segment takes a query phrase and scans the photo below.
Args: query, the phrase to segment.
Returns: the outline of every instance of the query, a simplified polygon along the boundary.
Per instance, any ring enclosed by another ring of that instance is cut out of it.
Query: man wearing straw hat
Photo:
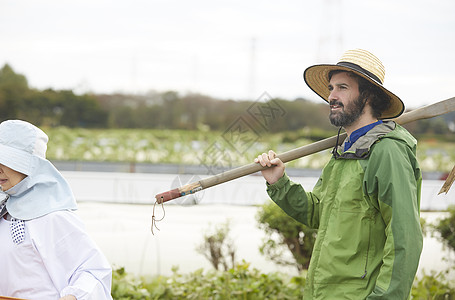
[[[307,85],[330,105],[330,120],[332,124],[347,131],[347,138],[341,145],[334,148],[331,159],[324,168],[318,181],[311,192],[304,190],[302,186],[291,181],[285,172],[285,166],[272,150],[259,156],[254,160],[264,166],[275,166],[261,172],[267,182],[267,191],[272,200],[290,216],[312,228],[317,228],[318,232],[308,272],[303,299],[408,299],[418,265],[423,242],[420,224],[420,204],[421,174],[416,157],[416,140],[403,128],[394,122],[385,120],[400,116],[404,110],[404,104],[398,97],[383,86],[385,71],[381,61],[372,54],[364,50],[347,50],[336,65],[327,64],[311,66],[304,71],[304,78]]]

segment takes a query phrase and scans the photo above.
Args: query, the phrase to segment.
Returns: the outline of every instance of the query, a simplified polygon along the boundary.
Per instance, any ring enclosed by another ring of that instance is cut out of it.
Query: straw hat
[[[383,90],[383,91],[391,97],[391,106],[385,111],[384,111],[380,119],[388,119],[397,117],[403,113],[404,109],[404,105],[400,98],[384,87],[383,85],[385,74],[385,69],[381,61],[375,56],[366,50],[358,49],[346,51],[336,65],[324,64],[311,66],[306,69],[303,75],[306,84],[317,94],[327,102],[330,92],[328,88],[329,82],[328,75],[331,70],[341,70],[350,71],[366,79]]]

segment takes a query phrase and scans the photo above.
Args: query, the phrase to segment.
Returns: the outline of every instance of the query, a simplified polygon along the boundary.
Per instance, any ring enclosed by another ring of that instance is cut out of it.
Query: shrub
[[[441,237],[441,241],[452,250],[454,250],[455,252],[455,206],[451,206],[448,208],[449,216],[446,218],[441,220],[435,225],[434,229],[439,233]]]
[[[414,282],[413,288],[411,292],[412,299],[433,300],[450,300],[455,299],[455,286],[447,279],[445,275],[448,272],[441,272],[437,273],[433,270],[429,275],[424,272],[422,278]]]
[[[250,268],[249,264],[243,261],[241,264],[237,264],[234,268],[227,271],[218,271],[214,270],[206,272],[200,269],[186,275],[178,273],[178,268],[173,268],[173,276],[139,277],[135,277],[126,273],[123,268],[114,270],[112,293],[113,299],[139,299],[143,300],[156,299],[247,299],[253,300],[258,299],[301,299],[303,295],[303,289],[305,282],[305,278],[304,274],[292,277],[275,272],[267,274],[261,273],[259,270]]]
[[[230,226],[230,222],[228,219],[225,223],[216,225],[215,227],[205,233],[203,239],[204,239],[202,243],[196,247],[196,251],[201,254],[206,258],[207,258],[212,265],[216,270],[219,270],[220,266],[224,266],[224,271],[234,267],[235,263],[235,246],[233,240],[229,236]]]
[[[265,231],[268,237],[260,248],[260,252],[272,261],[281,265],[294,266],[300,271],[308,269],[316,237],[317,230],[312,229],[288,216],[285,212],[274,203],[270,201],[260,207],[257,215],[257,219],[259,223],[259,227]],[[285,253],[292,255],[291,259],[287,259]]]

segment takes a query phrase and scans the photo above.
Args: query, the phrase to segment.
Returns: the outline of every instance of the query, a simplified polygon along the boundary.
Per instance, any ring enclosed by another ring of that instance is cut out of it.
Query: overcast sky
[[[292,100],[299,97],[320,101],[303,82],[302,75],[305,68],[315,63],[335,63],[345,49],[362,48],[371,51],[382,60],[386,69],[385,86],[402,98],[407,107],[414,108],[455,96],[455,1],[451,0],[320,0],[316,1],[294,0],[273,1],[245,0],[222,1],[196,0],[189,1],[155,0],[110,1],[104,0],[0,0],[0,67],[7,63],[18,73],[25,75],[32,88],[72,89],[78,92],[112,93],[116,92],[143,93],[150,90],[163,91],[196,92],[223,99],[257,99],[264,91],[272,96]]]

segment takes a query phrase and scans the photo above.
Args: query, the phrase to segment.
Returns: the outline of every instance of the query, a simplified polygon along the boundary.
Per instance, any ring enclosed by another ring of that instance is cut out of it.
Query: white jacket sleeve
[[[39,253],[51,279],[56,287],[60,292],[60,296],[73,295],[79,300],[92,299],[111,299],[112,270],[107,260],[95,244],[87,234],[81,220],[77,217],[75,213],[67,211],[59,211],[28,222],[42,222],[41,226],[33,226],[33,228],[41,228],[40,232],[36,232],[30,233],[33,238],[34,245]]]

